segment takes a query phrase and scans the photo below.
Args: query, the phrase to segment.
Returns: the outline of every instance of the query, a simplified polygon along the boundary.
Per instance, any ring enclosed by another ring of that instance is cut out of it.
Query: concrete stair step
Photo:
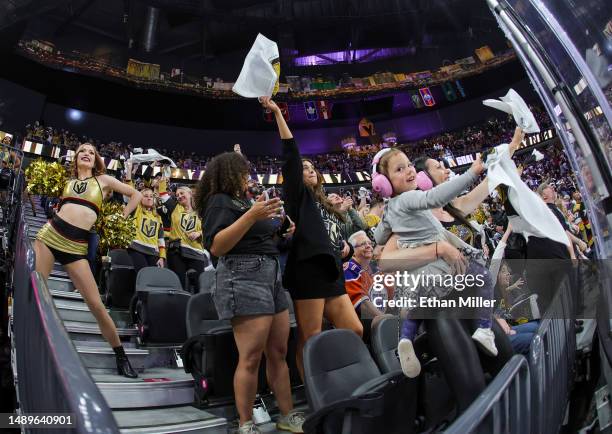
[[[71,280],[66,277],[50,276],[47,283],[50,290],[64,291],[65,292],[75,291],[74,285],[72,284]]]
[[[106,375],[114,376],[118,378],[126,378],[116,375],[116,358],[113,349],[107,345],[103,346],[81,345],[75,345],[76,348],[85,366],[89,368],[103,369],[115,373]],[[133,368],[139,371],[143,371],[145,366],[145,358],[149,355],[149,351],[144,349],[130,348],[124,348]]]
[[[74,344],[79,345],[81,341],[90,344],[93,342],[101,343],[108,345],[103,337],[97,324],[89,322],[68,321],[64,321],[64,325],[73,340],[79,342]],[[118,335],[124,344],[133,339],[137,336],[137,331],[133,328],[117,328]]]
[[[77,291],[70,291],[54,290],[50,290],[51,295],[56,299],[61,299],[78,300],[83,301],[82,295]]]
[[[92,376],[110,407],[114,409],[137,408],[154,408],[189,404],[193,403],[194,398],[193,379],[191,375],[186,373],[180,368],[159,368],[155,369],[148,369],[136,379],[131,379],[111,374],[92,373]]]
[[[97,321],[82,298],[77,298],[76,295],[72,298],[62,298],[54,297],[54,302],[59,314],[63,321],[72,321],[88,323],[96,323]],[[131,316],[127,310],[112,309],[108,312],[115,323],[116,327],[123,328],[131,328],[132,324]]]
[[[120,429],[121,433],[130,434],[154,434],[185,432],[190,433],[199,432],[203,432],[212,434],[216,432],[226,434],[227,420],[206,411],[198,409],[192,406],[179,406],[175,407],[131,410],[115,410],[113,413]]]
[[[95,318],[85,303],[81,300],[54,299],[55,305],[60,317],[64,321],[95,323],[97,322]]]

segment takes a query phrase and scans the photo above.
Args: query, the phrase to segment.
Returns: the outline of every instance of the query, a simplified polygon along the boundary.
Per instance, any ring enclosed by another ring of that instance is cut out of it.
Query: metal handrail
[[[529,367],[525,358],[520,355],[515,355],[506,364],[496,377],[470,406],[444,433],[449,434],[467,434],[477,432],[490,433],[507,432],[528,434],[530,428],[531,398],[531,391]]]
[[[20,407],[19,411],[23,413],[45,412],[68,413],[74,414],[74,426],[65,431],[73,433],[113,433],[120,432],[112,412],[90,374],[82,362],[58,314],[46,283],[40,274],[35,271],[35,263],[34,252],[28,236],[28,226],[21,212],[18,221],[14,281],[14,308],[13,312],[14,324],[13,341],[15,346],[18,396]],[[57,396],[55,401],[39,395]],[[37,344],[38,348],[31,348]]]

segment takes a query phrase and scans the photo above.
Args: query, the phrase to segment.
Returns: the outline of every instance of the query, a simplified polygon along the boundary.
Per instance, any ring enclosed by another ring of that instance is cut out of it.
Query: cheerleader
[[[155,206],[155,196],[153,190],[149,188],[146,188],[141,191],[142,197],[141,203],[137,206],[133,214],[136,230],[136,236],[130,245],[127,250],[133,262],[136,273],[141,269],[148,266],[153,266],[164,267],[166,255],[163,224],[161,217],[157,212]],[[126,182],[131,186],[131,166],[126,172]]]
[[[137,374],[130,364],[119,338],[116,327],[101,300],[98,287],[91,271],[87,258],[90,231],[97,219],[103,200],[116,192],[130,198],[122,213],[126,217],[135,210],[142,197],[140,193],[129,186],[110,176],[106,175],[104,162],[94,146],[89,143],[80,144],[74,157],[72,172],[73,177],[64,188],[58,211],[48,223],[44,225],[38,233],[34,245],[36,257],[36,271],[40,273],[46,281],[56,260],[64,267],[76,289],[80,292],[89,309],[96,319],[101,332],[116,354],[117,374],[136,379]]]
[[[159,183],[159,193],[162,205],[158,210],[162,218],[167,239],[167,266],[177,274],[184,288],[186,284],[186,272],[191,269],[195,270],[198,276],[203,272],[208,263],[208,252],[203,248],[202,239],[202,222],[194,208],[191,188],[183,186],[178,188],[176,192],[176,198],[171,196],[167,190],[167,178],[162,178]]]

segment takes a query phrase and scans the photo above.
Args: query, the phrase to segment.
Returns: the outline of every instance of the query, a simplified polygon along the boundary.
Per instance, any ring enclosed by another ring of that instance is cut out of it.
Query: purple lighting
[[[296,57],[293,63],[297,66],[306,66],[327,65],[339,63],[364,63],[394,57],[413,54],[415,53],[415,47],[396,47],[394,48],[362,49],[331,52],[305,56]]]

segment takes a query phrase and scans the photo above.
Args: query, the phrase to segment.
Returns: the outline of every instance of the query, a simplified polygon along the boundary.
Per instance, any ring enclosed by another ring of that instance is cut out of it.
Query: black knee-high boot
[[[130,378],[137,378],[138,376],[137,372],[133,369],[126,354],[123,346],[113,347],[116,357],[117,367],[117,371],[118,375],[121,375]]]

